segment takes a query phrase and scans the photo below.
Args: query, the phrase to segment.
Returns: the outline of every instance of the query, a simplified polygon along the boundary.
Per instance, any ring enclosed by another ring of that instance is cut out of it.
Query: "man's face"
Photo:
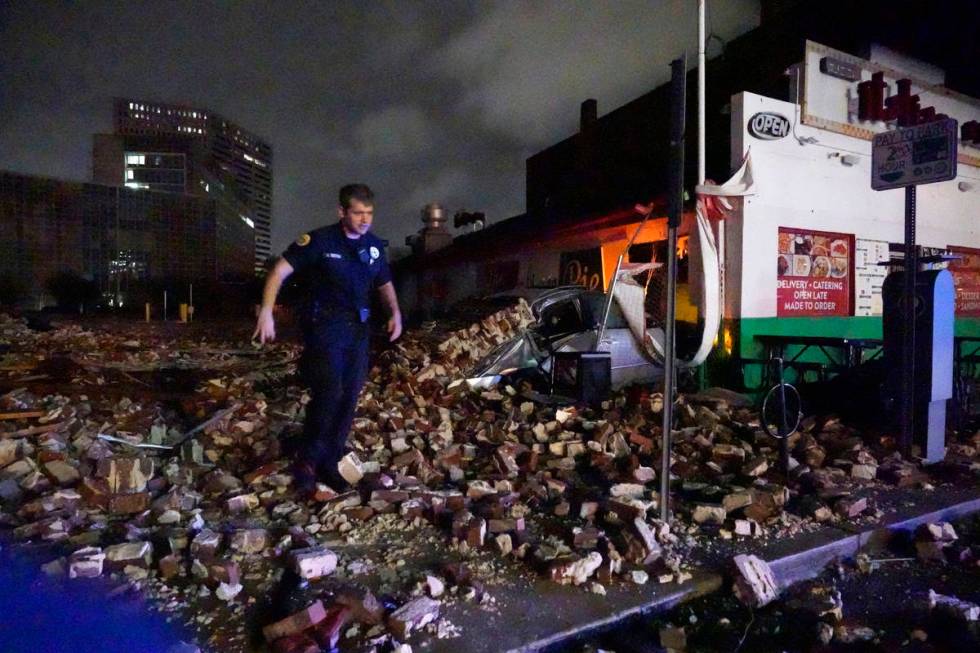
[[[367,204],[355,199],[351,199],[349,208],[338,207],[339,216],[343,227],[346,233],[351,236],[361,236],[365,234],[370,230],[373,219],[374,208],[372,204]]]

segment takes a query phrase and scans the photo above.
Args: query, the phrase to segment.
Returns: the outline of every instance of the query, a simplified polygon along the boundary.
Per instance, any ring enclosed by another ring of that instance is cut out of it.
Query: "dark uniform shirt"
[[[348,238],[339,222],[303,235],[286,249],[282,257],[298,272],[306,278],[308,293],[306,311],[307,319],[314,322],[351,321],[367,322],[371,290],[391,281],[391,275],[381,239],[369,232],[356,239]]]

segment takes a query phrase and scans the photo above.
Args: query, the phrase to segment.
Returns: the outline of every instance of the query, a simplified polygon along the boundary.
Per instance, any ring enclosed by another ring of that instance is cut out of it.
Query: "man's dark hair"
[[[339,204],[344,209],[349,209],[351,200],[355,199],[366,205],[373,205],[374,201],[374,192],[365,184],[356,183],[346,185],[341,188],[339,192]]]

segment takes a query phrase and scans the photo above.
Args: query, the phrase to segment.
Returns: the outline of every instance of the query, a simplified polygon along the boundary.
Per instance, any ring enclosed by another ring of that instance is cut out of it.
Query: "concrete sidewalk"
[[[627,624],[632,618],[668,610],[676,605],[719,590],[725,585],[728,561],[737,553],[752,552],[768,561],[781,587],[818,575],[827,563],[837,557],[851,557],[867,546],[883,546],[899,532],[912,530],[921,523],[959,519],[980,511],[980,486],[935,493],[907,490],[888,490],[883,497],[893,505],[878,522],[857,527],[832,526],[765,543],[749,540],[732,540],[720,556],[716,550],[713,563],[706,563],[687,583],[659,585],[654,580],[643,586],[620,583],[606,588],[606,596],[595,595],[585,589],[559,585],[542,579],[493,588],[498,610],[485,611],[468,604],[452,605],[444,613],[464,634],[459,639],[411,641],[417,650],[444,653],[477,653],[534,651],[570,645],[591,635]]]

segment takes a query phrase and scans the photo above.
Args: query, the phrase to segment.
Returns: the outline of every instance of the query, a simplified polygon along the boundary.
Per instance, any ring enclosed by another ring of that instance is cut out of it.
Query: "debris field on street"
[[[376,352],[340,470],[351,489],[318,486],[312,498],[296,495],[287,452],[300,432],[307,395],[294,374],[300,347],[292,343],[247,346],[245,330],[139,324],[128,330],[68,321],[47,332],[34,331],[22,320],[0,315],[0,534],[6,542],[48,553],[42,570],[60,583],[101,577],[196,630],[202,650],[320,651],[340,644],[343,650],[424,650],[432,641],[468,637],[448,616],[450,608],[499,612],[495,587],[545,578],[602,597],[611,586],[684,584],[713,542],[746,542],[746,554],[731,562],[741,576],[736,591],[746,604],[762,607],[778,593],[751,545],[835,525],[872,523],[884,514],[878,498],[894,488],[933,491],[938,482],[927,469],[897,453],[894,434],[864,434],[833,415],[807,418],[790,440],[790,475],[779,470],[778,442],[764,433],[752,403],[734,392],[714,389],[679,396],[671,456],[672,523],[658,519],[662,396],[651,388],[633,387],[594,407],[559,404],[506,377],[495,389],[475,391],[456,383],[474,362],[533,322],[523,300],[453,329],[426,324]],[[944,465],[975,481],[980,470],[980,432],[950,445]],[[919,557],[943,558],[953,541],[941,525],[929,529],[915,542]],[[942,610],[963,611],[944,597],[935,597]]]

